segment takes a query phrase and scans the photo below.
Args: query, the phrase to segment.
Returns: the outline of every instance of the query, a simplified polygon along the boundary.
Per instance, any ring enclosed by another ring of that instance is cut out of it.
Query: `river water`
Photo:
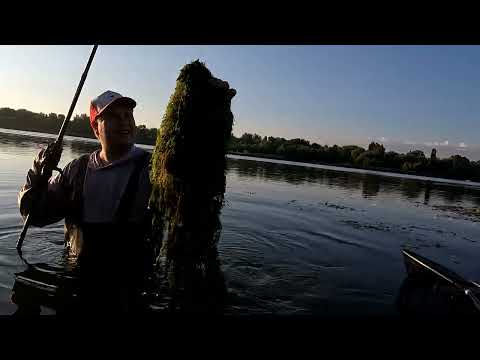
[[[397,315],[395,300],[402,282],[406,276],[401,249],[407,247],[448,267],[471,280],[480,280],[479,244],[480,238],[480,184],[316,165],[228,155],[226,200],[221,217],[223,230],[218,247],[221,266],[231,298],[227,313],[237,314],[318,315],[334,316]],[[17,308],[9,300],[15,273],[26,269],[14,247],[23,226],[17,203],[17,195],[39,146],[52,140],[52,135],[6,130],[0,130],[0,298],[0,315],[12,314]],[[44,228],[30,228],[23,249],[24,256],[29,262],[60,263],[63,247],[63,221]],[[64,165],[73,159],[98,147],[97,141],[67,137],[60,165]],[[48,309],[42,309],[45,314],[53,313]]]

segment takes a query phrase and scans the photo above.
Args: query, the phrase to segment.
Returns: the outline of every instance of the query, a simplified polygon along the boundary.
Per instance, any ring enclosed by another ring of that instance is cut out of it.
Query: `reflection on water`
[[[373,197],[377,196],[380,190],[380,183],[378,180],[371,176],[367,175],[363,175],[362,184],[362,196],[366,198]]]
[[[278,164],[267,162],[247,161],[230,158],[230,169],[239,178],[249,179],[253,178],[285,182],[295,185],[303,185],[313,183],[335,188],[340,188],[354,192],[360,190],[364,198],[375,198],[380,192],[384,195],[389,194],[399,195],[406,200],[415,200],[422,198],[427,205],[431,198],[438,198],[449,204],[460,203],[465,200],[473,206],[480,206],[480,193],[477,188],[473,187],[458,186],[453,184],[436,183],[434,179],[423,181],[409,179],[363,174],[333,171],[316,168]]]
[[[224,207],[221,214],[222,230],[218,245],[218,262],[213,261],[228,291],[226,314],[264,314],[347,315],[396,314],[395,297],[406,274],[400,249],[407,245],[470,279],[480,279],[478,263],[480,223],[477,210],[480,205],[480,190],[476,187],[438,182],[434,179],[415,180],[410,178],[374,175],[360,172],[335,171],[325,168],[283,164],[279,162],[255,161],[231,155],[228,159],[227,184]],[[0,133],[0,200],[3,211],[0,216],[0,313],[9,314],[16,310],[9,300],[15,273],[26,269],[14,250],[22,225],[16,202],[16,196],[39,145],[53,140],[54,136],[37,136]],[[24,255],[29,261],[59,264],[63,249],[63,226],[61,222],[42,229],[30,229],[24,244]],[[65,143],[61,166],[76,157],[97,149],[98,143],[68,138]],[[159,306],[167,299],[163,297],[155,302]]]

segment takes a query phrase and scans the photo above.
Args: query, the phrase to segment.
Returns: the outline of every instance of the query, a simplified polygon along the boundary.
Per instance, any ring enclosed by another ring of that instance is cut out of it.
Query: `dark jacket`
[[[98,156],[99,151],[80,157],[67,164],[63,170],[64,176],[57,175],[51,178],[48,184],[48,190],[41,192],[41,196],[35,200],[35,207],[32,211],[32,225],[41,227],[65,219],[65,242],[70,259],[76,259],[85,251],[86,233],[95,234],[94,229],[98,230],[96,236],[91,236],[90,243],[102,233],[103,238],[110,238],[110,245],[118,243],[116,237],[126,234],[127,229],[141,237],[138,229],[148,233],[149,221],[148,201],[151,189],[149,178],[149,166],[150,154],[142,149],[134,147],[130,153],[125,158],[107,165],[102,164]],[[29,170],[26,182],[19,193],[18,200],[21,214],[25,217],[31,207],[35,190],[32,186],[34,179],[33,170]],[[138,167],[138,173],[132,184],[128,185],[132,180],[135,167]],[[98,240],[94,245],[100,245]],[[126,191],[127,186],[131,189]]]

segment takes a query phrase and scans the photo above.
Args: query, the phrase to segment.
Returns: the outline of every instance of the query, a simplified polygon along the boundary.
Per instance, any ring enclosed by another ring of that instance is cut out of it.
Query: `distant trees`
[[[427,164],[427,160],[423,152],[419,150],[409,151],[404,157],[404,160],[401,169],[405,171],[413,171],[413,172],[417,171],[424,170]]]
[[[438,159],[435,148],[428,159],[421,150],[414,150],[404,154],[391,151],[386,152],[384,145],[374,142],[370,143],[367,149],[355,145],[339,146],[335,145],[330,146],[313,143],[303,139],[289,139],[270,137],[262,137],[256,134],[245,133],[239,138],[232,136],[229,147],[232,152],[262,155],[296,161],[304,161],[357,167],[404,172],[423,175],[480,181],[480,161],[471,161],[467,158],[456,154],[446,159]]]
[[[41,113],[34,113],[24,109],[15,110],[8,108],[0,108],[0,126],[6,128],[30,131],[39,131],[49,133],[54,132],[56,128],[60,127],[58,117],[56,114],[52,113],[48,115]]]
[[[368,151],[369,151],[379,156],[383,156],[385,153],[385,149],[383,145],[375,142],[373,142],[369,144]]]
[[[0,127],[3,128],[30,131],[57,134],[65,118],[64,114],[59,114],[51,113],[47,115],[42,113],[36,113],[23,109],[16,110],[8,108],[0,108]],[[75,115],[69,124],[65,135],[91,138],[95,137],[89,123],[89,117],[86,113],[79,115]],[[145,125],[139,125],[137,128],[137,142],[144,144],[154,145],[156,140],[157,132],[156,128],[147,129]]]
[[[140,143],[150,145],[155,145],[158,129],[154,128],[148,128],[144,125],[141,125],[137,126],[137,142]]]
[[[320,145],[301,138],[287,139],[279,137],[266,136],[262,137],[257,134],[245,133],[238,138],[232,135],[229,144],[229,151],[238,153],[253,154],[296,161],[331,164],[404,172],[423,175],[480,181],[480,161],[471,161],[464,156],[456,155],[443,159],[437,158],[437,149],[432,149],[429,159],[421,150],[414,150],[404,154],[391,151],[387,152],[382,144],[371,142],[366,149],[356,145],[336,146]],[[15,110],[8,108],[0,108],[0,127],[4,128],[51,133],[57,133],[66,116],[53,113],[47,114],[31,112],[25,109]],[[93,138],[94,136],[89,124],[89,118],[85,113],[74,117],[66,130],[68,135]],[[137,143],[155,145],[158,130],[154,128],[148,128],[144,125],[137,125]]]

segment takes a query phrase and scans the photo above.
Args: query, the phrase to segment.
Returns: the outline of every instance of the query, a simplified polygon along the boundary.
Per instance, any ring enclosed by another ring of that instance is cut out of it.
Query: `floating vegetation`
[[[384,224],[380,222],[376,224],[372,224],[362,223],[357,221],[351,220],[342,220],[341,222],[349,225],[357,229],[375,230],[380,231],[387,231],[387,232],[392,230],[391,226]]]
[[[473,207],[469,208],[460,206],[438,205],[434,205],[433,208],[437,210],[454,213],[454,214],[459,215],[463,217],[468,217],[470,221],[471,220],[476,222],[480,222],[480,207]]]
[[[353,208],[344,206],[331,203],[329,203],[328,201],[323,204],[327,207],[328,207],[340,210],[346,210],[355,211],[355,209]]]

